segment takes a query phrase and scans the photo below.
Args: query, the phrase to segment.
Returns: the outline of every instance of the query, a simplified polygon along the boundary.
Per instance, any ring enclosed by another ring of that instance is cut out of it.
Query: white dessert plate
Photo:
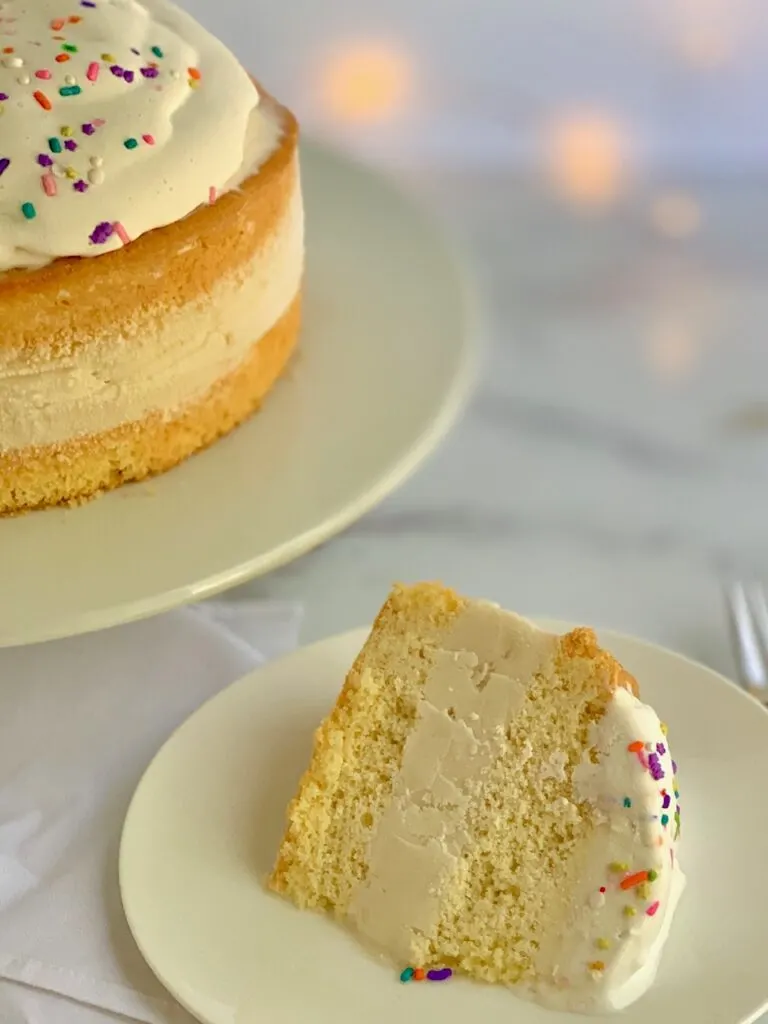
[[[145,773],[127,813],[120,853],[120,885],[128,922],[143,955],[165,987],[204,1024],[421,1024],[425,1021],[462,1024],[475,1017],[489,1024],[551,1024],[579,1019],[525,1002],[505,989],[453,979],[445,983],[399,983],[397,969],[370,957],[347,932],[321,916],[300,912],[262,888],[282,835],[285,809],[308,762],[313,730],[331,707],[346,672],[366,635],[362,630],[325,640],[255,672],[207,703],[172,736]],[[768,1007],[768,917],[764,882],[768,865],[768,712],[719,675],[680,656],[635,639],[602,632],[602,641],[640,679],[643,695],[669,724],[671,747],[680,766],[683,824],[680,860],[688,878],[654,988],[620,1015],[624,1024],[750,1024]]]
[[[473,335],[468,288],[454,256],[422,211],[379,176],[317,145],[305,143],[301,153],[307,212],[307,285],[304,330],[296,359],[259,414],[226,439],[167,474],[145,484],[128,486],[79,508],[51,510],[0,520],[0,646],[34,642],[111,626],[207,596],[296,558],[357,519],[405,479],[443,436],[460,409],[472,376]]]

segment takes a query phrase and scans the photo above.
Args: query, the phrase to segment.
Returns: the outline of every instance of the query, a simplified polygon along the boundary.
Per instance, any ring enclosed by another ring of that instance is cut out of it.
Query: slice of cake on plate
[[[511,986],[521,994],[558,1008],[580,1010],[621,1008],[650,986],[683,882],[675,854],[680,822],[677,782],[664,728],[653,710],[639,701],[637,683],[585,628],[558,637],[490,603],[468,600],[437,584],[394,588],[345,682],[334,709],[317,733],[311,764],[288,811],[288,826],[269,885],[301,907],[327,912],[354,929],[367,946],[389,956],[407,978],[432,970],[439,979],[450,971]]]

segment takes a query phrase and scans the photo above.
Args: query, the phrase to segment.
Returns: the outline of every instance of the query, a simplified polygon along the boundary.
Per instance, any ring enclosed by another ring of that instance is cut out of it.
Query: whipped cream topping
[[[564,866],[563,886],[555,905],[547,907],[533,981],[515,985],[515,993],[551,1007],[580,1012],[620,1009],[639,997],[655,979],[656,967],[684,881],[675,853],[680,817],[676,777],[664,729],[654,711],[620,687],[593,728],[583,764],[569,769],[565,753],[556,750],[541,767],[541,780],[552,778],[567,784],[570,795],[555,798],[558,817],[579,816],[579,804],[590,806],[595,827],[570,864]],[[436,933],[447,893],[453,895],[472,841],[467,825],[472,802],[483,800],[483,778],[497,759],[510,756],[506,733],[525,702],[528,682],[556,653],[559,638],[487,602],[471,602],[458,617],[430,669],[391,798],[371,838],[368,877],[354,892],[347,915],[360,936],[405,967]],[[525,743],[519,761],[526,764],[535,752]],[[514,934],[518,923],[511,919],[498,925]]]
[[[576,883],[559,928],[542,947],[537,965],[542,981],[534,988],[533,997],[552,1007],[585,1012],[619,1010],[638,999],[653,983],[674,912],[686,881],[675,856],[681,821],[675,764],[670,753],[665,730],[654,710],[625,689],[616,689],[603,717],[592,727],[591,743],[599,758],[593,763],[588,754],[573,773],[574,796],[594,805],[597,826],[576,867]]]
[[[233,55],[190,16],[164,0],[5,0],[0,3],[0,270],[41,265],[59,257],[97,255],[183,217],[252,174],[276,146],[280,126],[268,104],[260,105],[256,87]]]

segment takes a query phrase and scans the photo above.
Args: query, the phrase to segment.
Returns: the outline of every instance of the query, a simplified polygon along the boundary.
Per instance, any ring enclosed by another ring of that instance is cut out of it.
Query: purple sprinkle
[[[46,154],[39,154],[37,158],[38,164],[43,167],[51,167],[53,163],[52,159]]]
[[[157,68],[145,67],[141,69],[141,74],[146,78],[156,78],[160,72]]]
[[[664,772],[657,753],[653,752],[648,755],[648,766],[650,773],[654,780],[658,781],[664,778]]]
[[[84,180],[80,179],[73,184],[73,188],[80,193],[84,193],[88,189],[88,185]]]
[[[677,774],[677,765],[675,761],[673,760],[672,762],[672,766],[673,774]]]
[[[0,176],[6,171],[9,166],[11,162],[9,158],[3,157],[5,158],[0,158]]]
[[[123,77],[124,73],[124,69],[120,66],[115,64],[115,65],[110,66],[110,70],[113,75],[117,77]]]
[[[90,123],[84,123],[81,127],[82,132],[89,137],[95,133],[95,127]]]
[[[659,755],[664,755],[666,752],[666,746],[662,743],[656,743],[656,750]]]
[[[431,981],[442,981],[446,980],[452,976],[452,970],[449,968],[445,968],[438,970],[429,970],[426,977]]]
[[[94,8],[98,5],[92,0],[81,0],[81,6],[88,8]]]
[[[134,78],[134,72],[130,70],[125,70],[123,76],[124,80],[129,84],[133,82]]]
[[[100,222],[95,228],[89,237],[91,242],[95,244],[104,244],[110,237],[113,233],[113,227],[111,223],[107,222]]]
[[[71,152],[77,151],[77,143],[72,139],[65,139],[64,145],[65,149]]]
[[[663,799],[663,803],[662,805],[663,809],[669,808],[671,802],[671,798],[669,794],[665,794]]]
[[[5,92],[0,92],[0,102],[8,100],[8,94],[4,93]]]

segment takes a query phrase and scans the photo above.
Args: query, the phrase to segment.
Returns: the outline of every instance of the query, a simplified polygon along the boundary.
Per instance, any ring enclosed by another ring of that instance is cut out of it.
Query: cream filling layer
[[[50,445],[97,434],[159,413],[168,419],[203,396],[218,381],[232,372],[245,360],[254,344],[282,317],[300,288],[303,264],[303,210],[298,174],[295,190],[282,220],[248,265],[199,300],[163,314],[151,331],[144,326],[123,334],[85,343],[67,358],[41,356],[37,361],[0,349],[0,452]]]

